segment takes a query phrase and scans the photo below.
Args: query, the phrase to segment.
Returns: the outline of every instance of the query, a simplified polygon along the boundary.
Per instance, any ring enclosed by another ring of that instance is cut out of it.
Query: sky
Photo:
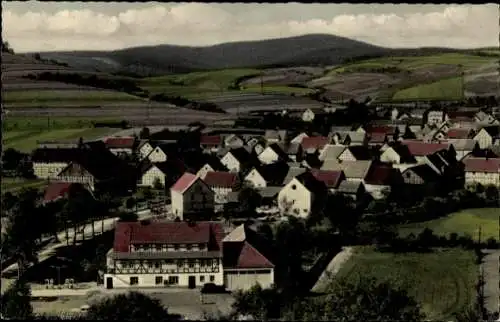
[[[471,5],[343,4],[303,4],[297,3],[275,4],[157,3],[39,2],[32,1],[18,2],[5,1],[2,5],[3,39],[8,41],[16,52],[31,52],[81,50],[112,50],[130,47],[165,44],[196,46],[205,46],[227,42],[277,38],[311,34],[329,34],[347,37],[385,47],[430,47],[434,46],[458,48],[499,47],[499,9],[497,4]]]

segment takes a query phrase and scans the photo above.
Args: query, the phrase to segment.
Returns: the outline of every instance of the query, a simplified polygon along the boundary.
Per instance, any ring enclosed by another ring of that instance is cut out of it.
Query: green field
[[[36,188],[36,189],[44,187],[48,184],[46,180],[36,179],[31,180],[19,178],[1,178],[2,182],[1,183],[2,193],[9,192],[14,192],[19,190],[23,188]]]
[[[38,141],[63,140],[77,140],[81,137],[84,139],[94,139],[105,136],[117,131],[116,129],[104,128],[74,128],[72,129],[64,129],[44,130],[36,131],[32,130],[18,131],[12,131],[6,132],[3,136],[3,142],[4,148],[12,148],[24,152],[29,152],[36,148]]]
[[[227,69],[221,70],[202,72],[196,72],[184,74],[145,78],[139,82],[139,86],[153,94],[157,94],[161,93],[170,96],[178,96],[189,99],[196,100],[208,99],[226,93],[261,93],[260,85],[248,86],[240,90],[234,89],[230,89],[230,87],[236,85],[237,80],[242,77],[258,76],[262,72],[257,69]],[[289,95],[293,93],[298,96],[305,95],[314,91],[313,89],[284,86],[272,86],[266,85],[264,88],[264,94],[285,94]]]
[[[479,237],[479,227],[481,227],[481,238],[483,241],[489,238],[499,239],[499,228],[500,208],[480,208],[476,209],[470,209],[451,214],[443,218],[432,220],[427,222],[404,225],[400,227],[400,234],[405,236],[411,233],[418,235],[423,229],[428,228],[433,230],[435,234],[440,235],[447,236],[451,233],[456,233],[459,235],[471,235],[476,241]]]
[[[454,313],[474,302],[476,294],[475,285],[477,281],[478,269],[474,262],[475,257],[473,252],[458,249],[436,250],[432,253],[407,253],[399,254],[379,252],[369,246],[357,249],[352,258],[340,269],[339,276],[355,281],[358,276],[369,276],[381,281],[386,281],[397,287],[403,288],[421,304],[423,310],[429,319],[438,320],[450,320]]]
[[[466,70],[480,66],[491,62],[495,60],[495,57],[487,57],[457,53],[446,53],[444,54],[426,56],[404,57],[386,57],[364,60],[359,62],[348,64],[332,69],[328,74],[332,74],[350,72],[358,72],[367,69],[373,68],[396,67],[402,70],[414,71],[419,69],[442,65],[462,65]]]
[[[66,90],[46,90],[32,91],[28,90],[26,91],[7,91],[3,93],[2,102],[5,103],[19,103],[24,102],[45,103],[49,102],[52,103],[56,103],[60,102],[60,104],[77,101],[79,103],[83,101],[93,103],[94,105],[100,102],[119,101],[142,100],[138,97],[121,92],[109,91],[88,91]]]
[[[392,98],[394,100],[401,101],[410,100],[408,101],[423,99],[425,100],[440,99],[444,98],[454,100],[462,99],[463,92],[462,87],[462,77],[453,77],[426,84],[419,85],[397,91]]]
[[[88,128],[92,126],[92,122],[101,122],[120,121],[115,118],[109,117],[95,117],[89,118],[71,117],[61,116],[48,118],[43,116],[38,117],[8,116],[4,118],[2,126],[4,134],[4,138],[9,132],[13,131],[17,132],[22,131],[38,131],[50,129]]]

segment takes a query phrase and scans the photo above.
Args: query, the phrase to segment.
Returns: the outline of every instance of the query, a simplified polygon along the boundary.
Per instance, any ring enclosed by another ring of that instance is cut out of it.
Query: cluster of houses
[[[160,187],[169,192],[172,214],[178,221],[142,223],[119,223],[116,228],[114,245],[108,256],[108,271],[105,277],[107,287],[176,285],[194,287],[207,283],[225,285],[228,289],[247,288],[257,281],[264,287],[274,282],[274,267],[272,257],[263,245],[269,244],[245,225],[240,226],[226,236],[220,223],[196,221],[196,214],[217,212],[238,201],[238,195],[246,187],[252,187],[262,198],[262,203],[275,208],[282,214],[307,218],[315,207],[330,194],[341,194],[356,200],[383,199],[393,191],[438,191],[445,188],[476,184],[500,186],[500,122],[493,114],[477,110],[454,112],[427,110],[419,124],[413,126],[414,114],[393,109],[387,121],[346,127],[333,126],[327,136],[283,130],[207,129],[187,133],[161,132],[148,140],[140,140],[135,137],[111,137],[101,142],[80,142],[77,146],[64,148],[41,147],[34,152],[32,158],[35,176],[56,182],[84,183],[92,190],[119,186],[123,191],[132,191],[138,186]]]

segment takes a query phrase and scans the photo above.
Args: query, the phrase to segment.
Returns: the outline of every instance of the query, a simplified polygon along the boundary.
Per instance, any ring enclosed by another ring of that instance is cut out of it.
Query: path
[[[64,230],[57,235],[59,242],[50,244],[40,250],[38,254],[38,259],[39,263],[43,262],[55,254],[56,250],[67,245],[66,234]],[[116,221],[118,220],[118,216],[114,218],[109,218],[104,220],[104,232],[112,230]],[[84,231],[85,240],[92,239],[92,227],[90,224],[86,224]],[[100,228],[102,227],[101,220],[97,220],[92,223],[95,228],[95,235],[100,235],[102,232]],[[10,272],[17,270],[17,262],[5,268],[2,269],[2,274]],[[138,212],[139,219],[146,219],[151,216],[149,210],[144,210]],[[70,230],[68,236],[71,242],[73,238],[73,230]],[[81,233],[77,236],[81,238],[82,234]],[[80,231],[83,226],[82,226],[79,227]]]
[[[344,264],[349,260],[353,253],[353,247],[343,247],[341,252],[340,252],[332,259],[315,284],[312,289],[313,292],[321,292],[328,283],[330,278],[338,273]]]
[[[500,310],[499,306],[500,306],[500,250],[485,250],[483,251],[486,255],[483,260],[482,266],[484,270],[485,286],[484,284],[485,301],[485,305],[486,309],[490,312],[497,312]]]

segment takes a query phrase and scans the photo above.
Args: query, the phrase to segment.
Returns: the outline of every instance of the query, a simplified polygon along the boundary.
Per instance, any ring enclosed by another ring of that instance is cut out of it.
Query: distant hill
[[[193,47],[169,45],[164,45],[130,48],[112,51],[45,52],[41,54],[43,58],[52,59],[66,63],[73,67],[83,68],[115,73],[130,74],[138,76],[150,76],[206,70],[233,68],[281,67],[300,66],[326,66],[339,64],[350,58],[362,56],[405,55],[413,55],[417,52],[423,51],[427,53],[438,52],[457,51],[453,49],[432,48],[418,49],[393,49],[381,47],[339,36],[319,34],[313,34],[302,36],[267,40],[226,43],[207,47]]]

